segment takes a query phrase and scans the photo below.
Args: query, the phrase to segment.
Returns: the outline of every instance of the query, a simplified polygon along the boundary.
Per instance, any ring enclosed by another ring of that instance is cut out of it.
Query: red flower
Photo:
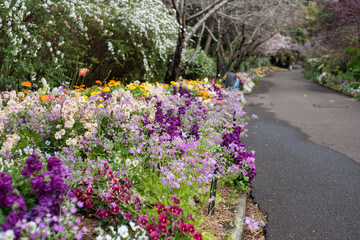
[[[158,226],[157,229],[157,231],[161,232],[164,236],[165,235],[168,233],[168,228],[167,230],[166,226]]]
[[[171,200],[176,204],[180,204],[180,200],[178,198],[174,197],[172,197]]]
[[[193,225],[194,224],[188,223],[187,222],[186,227],[187,231],[192,235],[196,234],[195,233],[195,229]]]
[[[167,212],[167,210],[163,204],[156,204],[154,205],[158,208],[157,209],[158,214],[165,213]]]
[[[147,227],[147,234],[150,236],[152,232],[154,232],[156,230],[154,226],[151,224],[150,223]]]
[[[120,211],[120,210],[119,206],[114,203],[115,204],[112,204],[110,208],[111,212],[113,215],[117,215]]]
[[[158,232],[154,231],[153,231],[150,235],[151,240],[156,240],[160,239],[160,234]]]
[[[108,219],[111,215],[110,209],[106,209],[104,213],[103,212],[103,217],[104,219]]]
[[[186,224],[182,223],[181,222],[178,226],[178,227],[185,235],[187,232]]]
[[[140,226],[142,227],[146,227],[146,226],[149,221],[147,216],[140,216],[138,220]]]
[[[89,198],[90,197],[92,196],[94,191],[92,187],[88,187],[85,191],[85,192]]]
[[[95,216],[100,219],[103,218],[104,213],[105,213],[103,209],[100,208],[96,211]]]
[[[93,206],[93,199],[87,199],[86,202],[86,207],[91,209]]]
[[[84,68],[79,71],[79,76],[84,76],[85,77],[87,72],[90,70],[86,68]]]
[[[200,232],[196,232],[194,236],[192,237],[196,240],[203,240],[202,235]]]
[[[76,199],[81,199],[81,198],[83,194],[82,190],[80,189],[79,189],[75,191],[75,196],[78,198]]]
[[[158,218],[159,218],[159,222],[161,226],[165,226],[169,223],[168,218],[168,216],[164,214],[160,214]]]

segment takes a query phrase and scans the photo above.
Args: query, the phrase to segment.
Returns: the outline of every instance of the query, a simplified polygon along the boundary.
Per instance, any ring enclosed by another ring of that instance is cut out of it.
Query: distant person
[[[228,73],[223,83],[224,83],[225,87],[228,88],[234,89],[239,88],[239,80],[237,74],[235,70],[232,70],[232,71]]]

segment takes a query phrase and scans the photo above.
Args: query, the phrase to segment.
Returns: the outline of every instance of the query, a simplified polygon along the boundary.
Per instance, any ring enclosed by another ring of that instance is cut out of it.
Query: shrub
[[[7,0],[0,4],[0,53],[1,57],[0,62],[0,90],[4,90],[6,84],[18,86],[21,82],[28,81],[38,84],[42,78],[47,79],[51,87],[58,85],[66,79],[71,80],[78,70],[82,67],[91,68],[87,83],[98,78],[102,79],[107,77],[136,78],[146,78],[150,76],[158,76],[159,72],[164,72],[164,63],[166,59],[168,50],[174,46],[173,38],[177,29],[177,23],[168,13],[161,0],[136,0],[132,1],[120,0],[86,1],[80,0],[72,1],[68,0],[52,1],[27,0],[23,1],[18,0],[12,1]]]
[[[194,79],[208,77],[215,77],[216,75],[216,65],[213,59],[208,56],[205,52],[201,50],[192,63],[183,71],[182,76],[187,79]],[[183,51],[182,61],[183,63],[187,60],[191,58],[195,51],[194,49],[188,48]]]

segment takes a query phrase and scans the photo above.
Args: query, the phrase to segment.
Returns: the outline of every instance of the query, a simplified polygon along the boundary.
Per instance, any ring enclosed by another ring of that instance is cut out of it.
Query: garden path
[[[306,80],[299,70],[273,73],[261,80],[259,86],[254,89],[253,93],[245,97],[250,105],[245,110],[250,114],[258,114],[259,120],[250,121],[248,136],[244,141],[248,148],[256,150],[257,167],[258,175],[253,183],[252,194],[255,200],[268,215],[268,223],[266,236],[268,240],[297,239],[335,239],[360,239],[360,185],[360,103],[352,102],[350,98]]]

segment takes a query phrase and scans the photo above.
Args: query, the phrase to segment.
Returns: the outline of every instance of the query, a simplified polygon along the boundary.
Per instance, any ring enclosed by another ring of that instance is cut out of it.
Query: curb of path
[[[238,240],[242,240],[243,236],[243,229],[245,217],[246,207],[247,198],[247,194],[245,193],[244,193],[240,195],[238,202],[239,202],[236,207],[237,213],[235,221],[235,228],[231,236],[231,239]]]

